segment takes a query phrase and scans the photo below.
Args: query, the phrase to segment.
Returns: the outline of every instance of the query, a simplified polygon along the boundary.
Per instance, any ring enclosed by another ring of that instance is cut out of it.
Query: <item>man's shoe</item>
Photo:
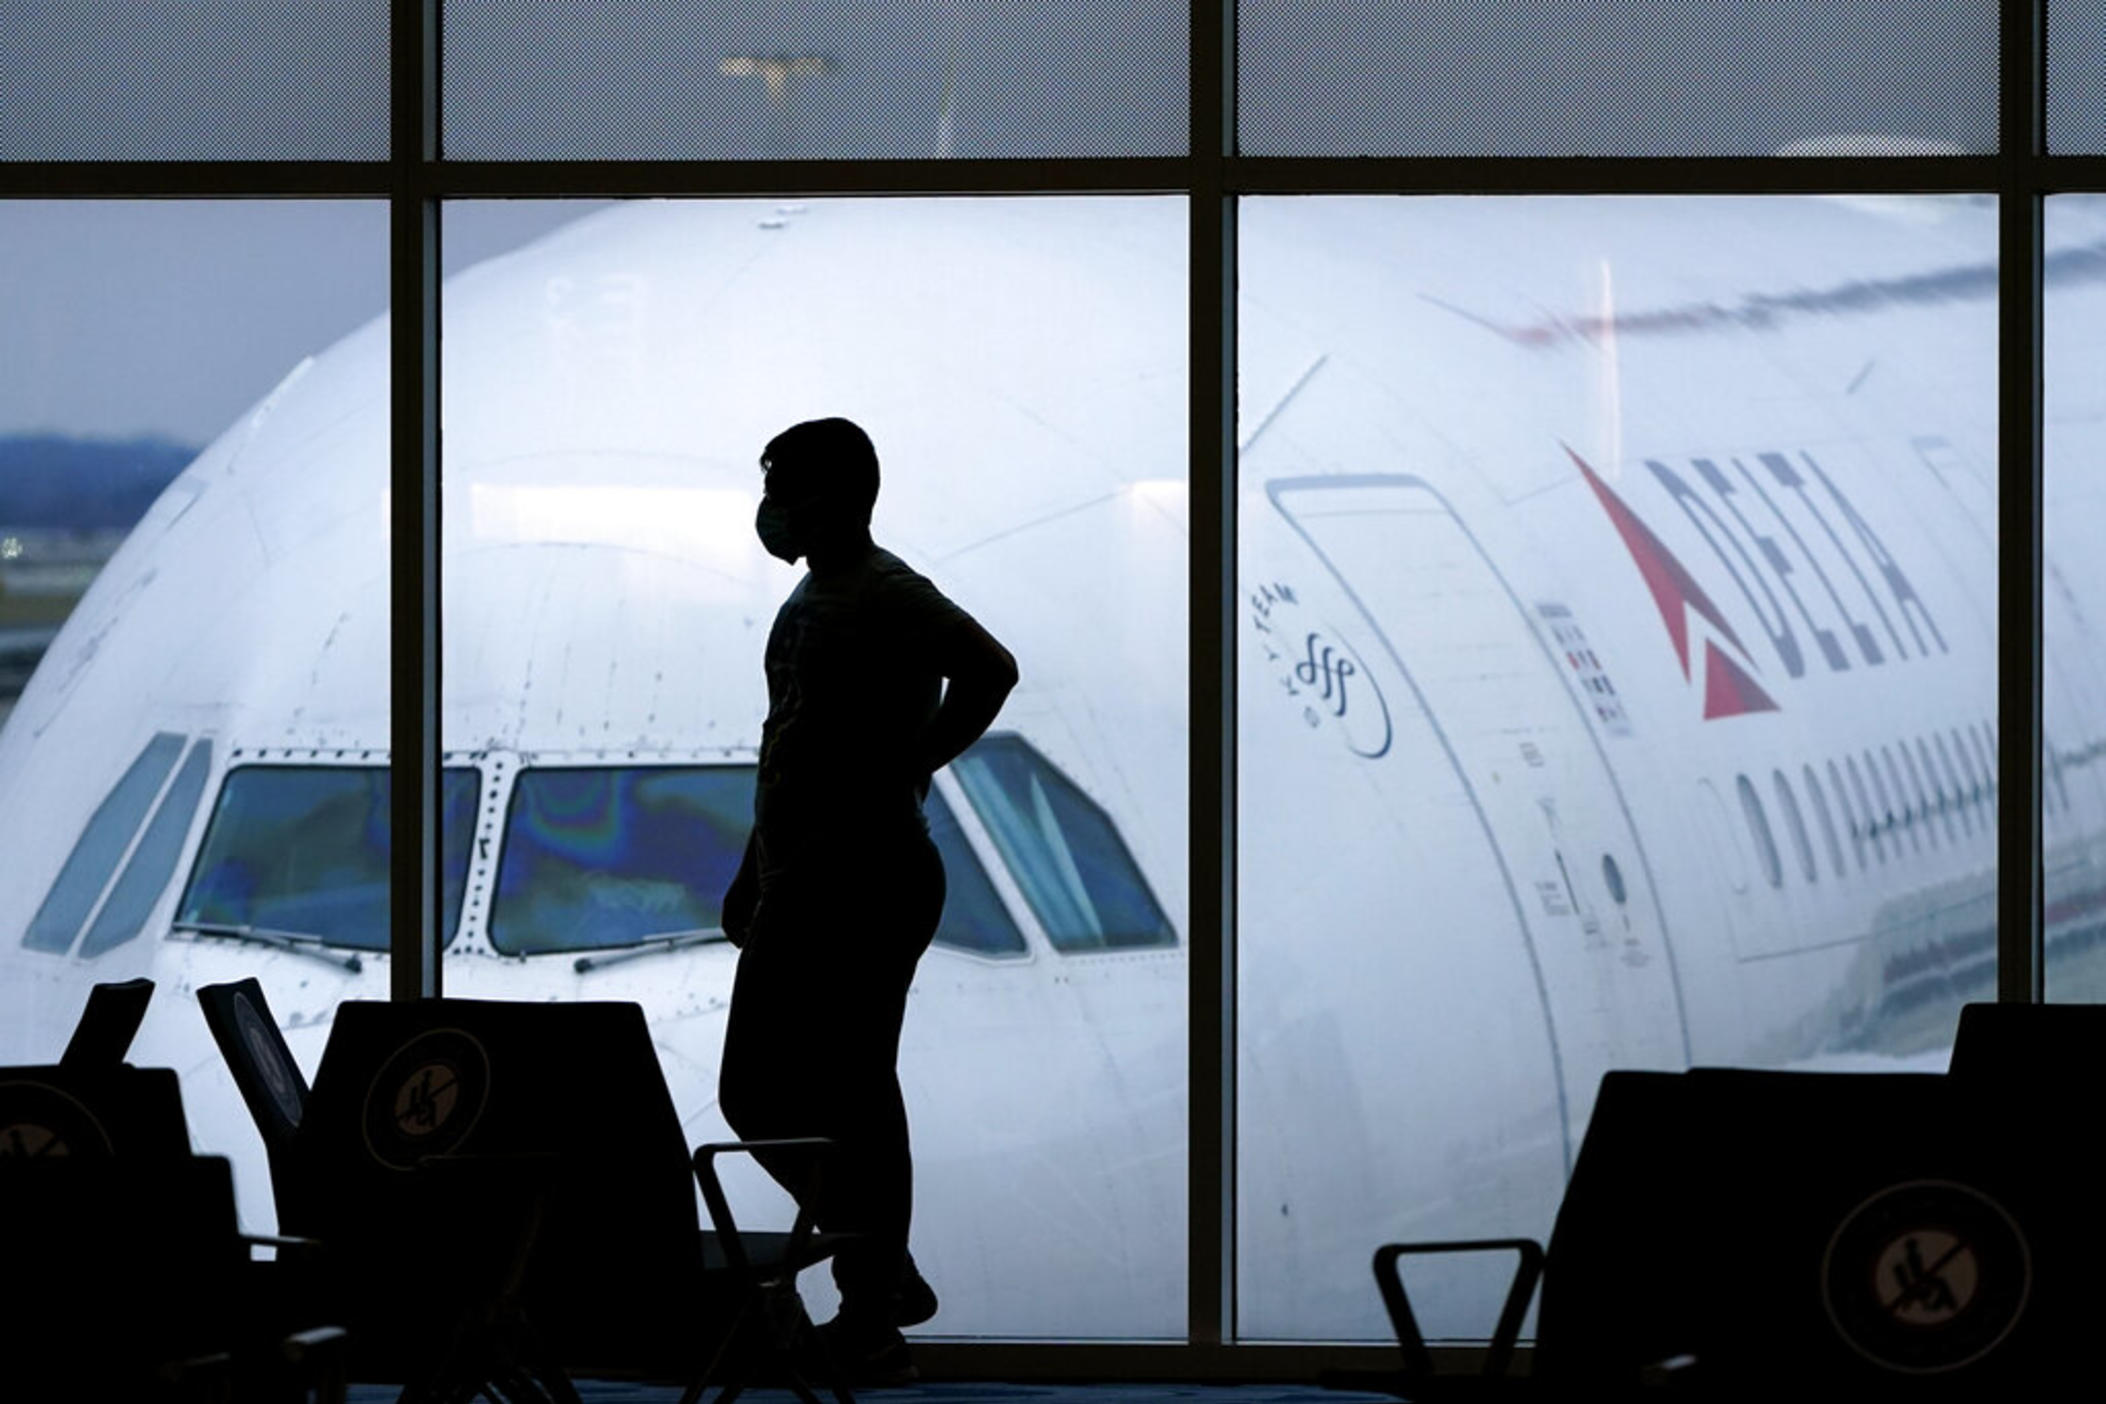
[[[907,1344],[897,1328],[869,1325],[837,1316],[816,1328],[841,1379],[853,1386],[869,1388],[899,1387],[914,1383],[920,1378]]]
[[[937,1295],[909,1256],[906,1262],[894,1317],[894,1324],[901,1329],[917,1326],[930,1320],[937,1313],[939,1305]]]

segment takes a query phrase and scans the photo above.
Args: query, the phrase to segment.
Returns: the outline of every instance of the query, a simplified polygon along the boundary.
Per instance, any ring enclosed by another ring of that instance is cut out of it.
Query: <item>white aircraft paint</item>
[[[1994,953],[1995,451],[1992,209],[1969,202],[1264,200],[1245,203],[1238,585],[1241,1324],[1254,1337],[1379,1336],[1366,1254],[1382,1238],[1544,1231],[1602,1070],[1708,1063],[1854,1067],[1934,1064]],[[508,786],[533,766],[751,763],[764,704],[758,657],[775,605],[795,580],[751,539],[758,445],[794,419],[843,412],[870,428],[887,466],[875,531],[1009,642],[1025,675],[1000,722],[1075,782],[1115,825],[1182,942],[1187,924],[1184,204],[1169,199],[639,204],[602,213],[450,281],[445,301],[446,750],[487,786],[462,920],[446,961],[450,994],[642,1002],[691,1136],[715,1138],[714,1075],[734,952],[706,944],[577,972],[574,953],[501,957],[487,936]],[[388,970],[168,930],[222,779],[232,765],[379,765],[387,742],[385,321],[306,362],[172,485],[80,605],[0,734],[0,1058],[50,1057],[93,981],[151,974],[163,988],[133,1057],[181,1070],[199,1146],[235,1156],[248,1220],[269,1220],[260,1151],[188,995],[197,985],[256,973],[311,1072],[338,1000],[385,996]],[[937,947],[923,963],[901,1056],[918,1135],[917,1253],[945,1296],[938,1334],[1179,1336],[1184,1320],[1185,951],[1056,952],[955,776],[937,782],[1030,947],[1012,960]],[[90,816],[155,732],[210,740],[210,774],[141,935],[93,958],[19,944]],[[2081,561],[2050,592],[2052,937],[2081,952],[2097,898],[2098,566]],[[1639,562],[1645,533],[1711,604],[1683,609],[1688,670]],[[1428,1313],[1437,1334],[1484,1329],[1494,1290],[1455,1282]],[[2072,316],[2097,309],[2099,284],[2079,267],[2053,295]],[[2089,444],[2098,405],[2086,399],[2058,431]],[[1775,877],[1751,826],[1743,776],[1769,827]]]

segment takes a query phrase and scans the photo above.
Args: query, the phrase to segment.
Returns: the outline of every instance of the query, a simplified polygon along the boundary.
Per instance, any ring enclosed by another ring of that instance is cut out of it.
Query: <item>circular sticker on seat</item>
[[[1835,1328],[1852,1349],[1883,1368],[1911,1375],[1954,1370],[1983,1357],[2006,1337],[2022,1316],[2030,1295],[2032,1268],[2028,1245],[2015,1220],[1993,1200],[1972,1187],[1948,1181],[1917,1181],[1894,1185],[1866,1199],[1845,1216],[1828,1243],[1822,1266],[1823,1303]]]
[[[421,1159],[450,1152],[471,1133],[487,1102],[490,1080],[488,1056],[480,1042],[461,1029],[430,1030],[400,1047],[369,1086],[363,1115],[366,1144],[377,1159],[395,1169],[414,1169]]]
[[[290,1070],[285,1066],[279,1037],[243,993],[233,995],[235,1021],[242,1040],[273,1102],[287,1124],[297,1127],[302,1119],[303,1107]]]
[[[13,1081],[0,1083],[0,1158],[49,1158],[73,1156],[108,1157],[113,1151],[107,1132],[88,1107],[66,1092],[42,1082]]]

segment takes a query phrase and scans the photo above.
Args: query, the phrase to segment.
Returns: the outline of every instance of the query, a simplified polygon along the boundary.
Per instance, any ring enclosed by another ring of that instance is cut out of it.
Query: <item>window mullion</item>
[[[1998,997],[2004,1001],[2033,1002],[2043,998],[2044,883],[2040,817],[2042,741],[2042,265],[2043,251],[2044,54],[2041,7],[2036,0],[2003,0],[1999,289],[1999,720],[1998,799],[1999,830]]]
[[[1189,706],[1191,716],[1188,843],[1190,886],[1188,1020],[1188,1341],[1214,1346],[1232,1338],[1234,1329],[1235,867],[1234,573],[1235,569],[1235,198],[1224,180],[1234,145],[1235,0],[1193,6],[1189,216],[1190,417]]]
[[[394,52],[391,97],[391,243],[389,561],[391,596],[390,708],[391,844],[390,950],[392,998],[407,999],[439,996],[443,898],[440,819],[439,334],[439,211],[432,189],[438,146],[437,116],[438,0],[393,0]]]

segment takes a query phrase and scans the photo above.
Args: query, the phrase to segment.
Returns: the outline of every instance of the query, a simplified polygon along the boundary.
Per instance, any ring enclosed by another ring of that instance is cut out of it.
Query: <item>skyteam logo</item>
[[[1644,465],[1711,551],[1721,576],[1735,587],[1764,636],[1776,667],[1787,680],[1803,677],[1815,656],[1833,673],[1950,652],[1940,630],[1911,579],[1864,516],[1812,454],[1763,452],[1744,459],[1694,459],[1679,469],[1649,458]],[[1703,717],[1709,720],[1780,709],[1752,650],[1702,585],[1660,538],[1576,452],[1565,446],[1632,555],[1668,631],[1685,679],[1695,682],[1697,653],[1702,652]]]

